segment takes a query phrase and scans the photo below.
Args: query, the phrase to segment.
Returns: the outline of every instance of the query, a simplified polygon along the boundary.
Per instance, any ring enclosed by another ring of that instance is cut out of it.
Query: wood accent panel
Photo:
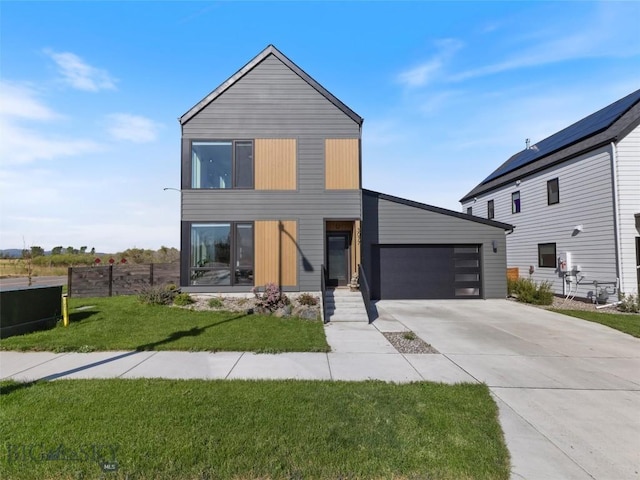
[[[351,232],[353,228],[353,221],[326,221],[326,231],[332,232],[335,231],[346,231]]]
[[[255,139],[254,149],[255,185],[255,190],[295,190],[297,186],[296,154],[297,150],[295,139]]]
[[[519,276],[519,269],[516,267],[510,267],[512,268],[507,268],[507,279],[512,280],[518,280]]]
[[[297,286],[297,222],[293,220],[270,220],[268,221],[256,221],[254,225],[255,233],[255,284],[258,288],[268,283],[274,283],[281,286]]]
[[[345,190],[360,188],[359,151],[359,143],[358,139],[325,139],[325,188]]]
[[[352,274],[357,271],[357,267],[361,262],[361,221],[357,220],[353,222],[353,227],[350,246],[351,250],[351,263],[353,272],[350,273]]]

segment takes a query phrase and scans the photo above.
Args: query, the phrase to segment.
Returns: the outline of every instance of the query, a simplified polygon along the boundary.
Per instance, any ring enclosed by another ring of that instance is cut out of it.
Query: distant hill
[[[20,258],[22,255],[22,249],[3,249],[5,250],[0,250],[0,257],[3,258]]]

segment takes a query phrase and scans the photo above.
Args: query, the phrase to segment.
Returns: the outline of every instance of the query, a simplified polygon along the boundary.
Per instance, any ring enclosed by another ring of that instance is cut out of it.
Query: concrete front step
[[[324,298],[326,317],[327,321],[336,322],[344,321],[345,322],[368,322],[367,312],[360,292],[352,292],[347,289],[327,290]]]

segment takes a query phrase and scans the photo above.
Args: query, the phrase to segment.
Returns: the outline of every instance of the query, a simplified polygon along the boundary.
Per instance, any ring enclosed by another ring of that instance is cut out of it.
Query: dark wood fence
[[[165,264],[122,265],[81,267],[69,267],[68,272],[68,296],[73,297],[99,297],[136,294],[146,287],[172,284],[179,285],[180,278],[180,263]]]

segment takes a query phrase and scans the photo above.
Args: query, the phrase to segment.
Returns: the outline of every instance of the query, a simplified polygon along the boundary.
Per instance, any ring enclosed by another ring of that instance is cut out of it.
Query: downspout
[[[619,203],[618,194],[619,196],[617,177],[618,172],[617,169],[617,150],[615,142],[611,141],[612,160],[612,181],[613,193],[612,193],[614,212],[614,229],[616,252],[616,261],[617,279],[616,277],[618,295],[620,293],[622,269],[621,254],[621,244],[619,226]]]

